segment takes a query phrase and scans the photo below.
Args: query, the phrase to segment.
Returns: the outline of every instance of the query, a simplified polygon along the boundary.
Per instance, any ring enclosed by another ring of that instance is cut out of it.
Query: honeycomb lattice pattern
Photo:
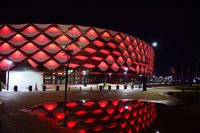
[[[150,74],[153,73],[154,51],[147,43],[139,39],[129,35],[119,32],[91,27],[86,27],[75,25],[47,24],[10,24],[8,25],[0,25],[0,70],[3,71],[13,68],[25,61],[28,61],[31,66],[35,68],[44,68],[50,70],[54,70],[66,64],[67,60],[71,58],[70,68],[84,67],[85,68],[94,69],[101,72],[101,71],[120,72],[124,70],[124,69],[129,67],[130,73],[147,74],[149,69]],[[73,49],[72,57],[65,54],[64,49]],[[8,64],[7,61],[10,60],[14,62],[13,64]]]
[[[99,101],[88,101],[84,102],[80,101],[71,101],[66,103],[67,109],[66,113],[67,117],[67,127],[72,129],[77,132],[83,133],[88,132],[120,132],[125,132],[129,133],[136,132],[142,132],[150,126],[154,121],[157,115],[155,105],[156,104],[152,103],[144,102],[136,100],[103,100]],[[31,108],[24,110],[29,112],[33,115],[35,115],[45,122],[46,122],[55,127],[58,127],[60,123],[64,118],[64,113],[63,102],[53,102],[51,103],[46,103],[42,105],[35,106]]]

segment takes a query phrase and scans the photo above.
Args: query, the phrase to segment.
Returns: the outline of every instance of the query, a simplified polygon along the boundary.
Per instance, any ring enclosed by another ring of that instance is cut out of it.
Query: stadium
[[[75,25],[55,24],[4,24],[0,26],[0,79],[4,84],[8,84],[9,88],[13,88],[14,85],[18,85],[22,89],[26,88],[30,85],[35,86],[36,84],[40,90],[42,85],[64,85],[65,69],[68,66],[69,84],[98,84],[104,82],[115,84],[122,84],[137,81],[141,76],[144,77],[152,76],[154,65],[154,51],[148,43],[136,37],[119,32],[99,28]]]

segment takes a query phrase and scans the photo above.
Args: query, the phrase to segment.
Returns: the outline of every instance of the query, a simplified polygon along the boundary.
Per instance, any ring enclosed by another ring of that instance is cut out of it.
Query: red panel
[[[78,47],[78,46],[73,43],[69,45],[68,45],[66,49],[67,50],[73,50],[73,55],[79,52],[80,51],[82,50]]]
[[[43,65],[50,70],[53,70],[59,67],[60,66],[57,62],[52,59],[50,60]]]
[[[7,63],[11,60],[5,59],[4,59],[0,61],[0,69],[5,70],[7,70],[13,67],[14,66],[13,62],[12,64]]]
[[[87,118],[84,122],[85,123],[92,123],[96,121],[96,119],[92,117],[91,118]]]
[[[78,44],[80,48],[81,48],[85,47],[88,43],[89,45],[89,42],[85,37],[81,36],[78,40]]]
[[[107,45],[112,48],[115,49],[117,47],[116,44],[110,42],[109,41]]]
[[[110,116],[111,115],[114,113],[115,109],[113,108],[111,108],[107,110],[107,112]]]
[[[3,54],[7,54],[11,53],[14,49],[11,45],[5,42],[6,43],[1,44],[0,47],[0,53]]]
[[[125,38],[125,42],[127,45],[131,43],[130,37],[128,36]]]
[[[65,52],[61,51],[57,54],[55,54],[57,55],[53,57],[58,61],[62,63],[66,62],[70,57],[69,55],[65,54]]]
[[[138,73],[140,72],[140,68],[139,65],[137,65],[136,70],[137,74]]]
[[[75,68],[79,66],[79,65],[74,63],[70,63],[69,66],[71,68]],[[66,64],[65,65],[66,67]]]
[[[84,105],[85,106],[87,107],[92,106],[95,104],[93,101],[87,101],[89,102],[85,102]]]
[[[52,27],[48,29],[44,32],[47,34],[53,37],[55,37],[63,33],[59,30],[59,29],[55,27]]]
[[[57,44],[52,43],[48,45],[43,49],[49,53],[53,54],[59,51],[61,48],[56,45]]]
[[[54,116],[59,120],[63,120],[65,116],[65,114],[63,113],[54,113]]]
[[[104,43],[100,41],[96,40],[93,42],[96,46],[100,47],[104,46]]]
[[[67,123],[67,127],[72,128],[76,126],[77,124],[77,122],[73,121],[68,121]]]
[[[90,40],[94,40],[97,36],[98,38],[98,35],[94,29],[90,29],[86,34],[86,35]]]
[[[136,38],[135,40],[134,38],[133,43],[134,48],[136,48],[138,45]]]
[[[129,66],[133,65],[132,64],[132,62],[130,58],[128,58],[126,62],[128,65]]]
[[[25,59],[26,57],[23,53],[19,51],[16,51],[10,55],[9,58],[15,62],[19,62]]]
[[[108,50],[102,49],[98,52],[100,52],[104,54],[110,54],[110,52]]]
[[[39,35],[39,31],[33,26],[30,26],[28,27],[24,30],[22,32],[25,36],[29,37],[33,37],[37,35],[38,33]]]
[[[60,45],[65,45],[70,43],[71,41],[72,40],[68,37],[64,35],[62,35],[58,37],[55,41]]]
[[[100,61],[104,59],[103,58],[95,56],[91,58],[94,60]]]
[[[9,42],[16,46],[20,46],[21,45],[27,41],[22,35],[18,34],[17,34],[11,38]]]
[[[77,102],[67,102],[66,106],[69,107],[74,107],[78,106]]]
[[[81,34],[80,30],[76,27],[72,27],[71,29],[67,31],[67,34],[71,37],[77,37],[81,35]]]
[[[49,60],[49,56],[45,53],[46,52],[41,51],[37,52],[36,55],[35,53],[33,57],[32,55],[32,58],[40,62],[43,62],[47,60],[48,58]]]
[[[101,118],[101,121],[106,121],[110,119],[110,117],[108,116],[104,116],[106,117]]]
[[[122,55],[121,54],[121,53],[117,51],[113,51],[112,53],[118,56]]]
[[[122,40],[122,39],[120,35],[116,35],[115,38],[116,41],[121,42]]]
[[[102,101],[99,101],[98,103],[101,108],[105,108],[108,104],[108,101],[106,100]]]
[[[28,54],[31,54],[37,51],[38,49],[39,48],[32,43],[30,42],[26,44],[21,48],[22,51]]]
[[[28,61],[33,68],[37,67],[38,66],[32,59],[28,59]]]
[[[116,60],[110,55],[108,55],[106,59],[107,63],[110,64],[114,64],[112,63]]]
[[[95,53],[97,51],[95,49],[87,47],[88,48],[86,48],[83,50],[89,53]]]
[[[103,110],[101,109],[97,109],[91,112],[94,114],[98,114],[103,112]]]
[[[137,57],[138,60],[141,61],[141,58],[140,53]]]
[[[126,47],[124,43],[122,41],[119,46],[120,50],[123,51],[127,48]]]
[[[57,107],[57,103],[47,103],[43,105],[44,109],[46,109],[48,111],[52,111]]]
[[[123,55],[125,58],[126,60],[129,56],[129,54],[126,50],[125,52],[124,50]]]
[[[138,55],[140,52],[139,48],[137,47],[136,46],[136,50],[135,50]]]
[[[11,37],[14,33],[6,24],[5,26],[3,26],[0,30],[0,37],[7,38]]]
[[[101,62],[98,66],[99,69],[103,71],[106,71],[108,69],[108,65],[104,62]]]
[[[74,57],[74,59],[85,60],[89,59],[88,58],[88,57],[80,55],[78,55]]]
[[[120,100],[112,100],[111,102],[113,106],[117,106],[120,102]]]
[[[113,71],[117,72],[119,70],[119,66],[115,63],[113,63],[111,67]]]
[[[84,110],[80,110],[74,113],[76,115],[84,115],[88,113]]]
[[[123,58],[120,56],[117,60],[118,63],[122,66],[124,63],[125,62]]]
[[[104,32],[101,36],[104,40],[109,41],[111,39],[111,35],[107,32]]]
[[[134,52],[131,54],[131,57],[134,61],[136,58],[136,56]]]
[[[82,66],[90,69],[95,67],[95,65],[89,64],[87,63]]]
[[[128,51],[131,53],[135,50],[133,48],[130,44],[128,47]]]
[[[40,35],[36,37],[33,41],[37,44],[41,46],[45,45],[50,42],[50,38],[49,40],[45,35],[41,34]]]

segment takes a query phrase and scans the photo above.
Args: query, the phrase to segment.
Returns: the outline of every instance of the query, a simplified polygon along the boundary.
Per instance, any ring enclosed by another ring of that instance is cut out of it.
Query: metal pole
[[[66,114],[67,108],[66,103],[67,105],[67,99],[68,89],[67,91],[68,85],[68,71],[71,58],[69,57],[68,60],[67,65],[65,67],[65,74],[66,72],[65,81],[65,89],[64,104],[64,118],[63,127],[66,127],[67,119]],[[72,54],[69,52],[73,52],[71,51],[66,51],[67,56],[69,56],[70,53],[70,55]]]
[[[8,72],[7,75],[8,73],[7,78],[7,90],[9,90],[9,70],[8,68]]]

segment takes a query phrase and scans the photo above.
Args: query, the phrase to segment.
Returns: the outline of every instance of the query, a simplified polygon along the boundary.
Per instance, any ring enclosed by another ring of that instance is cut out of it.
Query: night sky
[[[159,44],[155,50],[156,54],[155,61],[155,75],[165,75],[169,74],[169,67],[175,67],[178,74],[181,67],[189,67],[193,71],[197,70],[198,64],[200,64],[200,50],[198,49],[199,41],[200,18],[199,11],[200,13],[199,3],[191,0],[175,2],[175,0],[171,1],[170,0],[163,2],[163,0],[120,0],[103,0],[99,1],[91,0],[72,0],[74,1],[67,0],[63,1],[59,0],[54,0],[54,3],[50,0],[46,1],[38,0],[26,0],[16,1],[9,0],[0,2],[0,24],[9,23],[52,23],[75,24],[87,26],[91,26],[119,31],[135,36],[151,44],[155,41]]]

